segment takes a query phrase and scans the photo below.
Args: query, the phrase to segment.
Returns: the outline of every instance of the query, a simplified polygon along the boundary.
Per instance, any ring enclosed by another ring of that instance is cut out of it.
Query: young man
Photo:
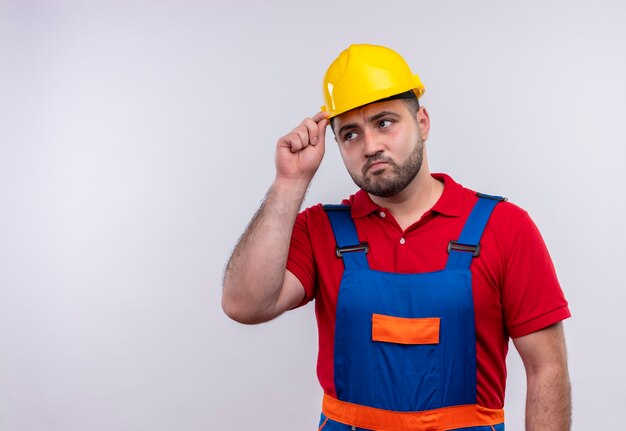
[[[548,253],[539,232],[525,211],[501,198],[473,192],[460,186],[447,175],[430,173],[425,145],[429,134],[429,115],[417,100],[424,92],[422,83],[398,54],[384,46],[354,45],[342,52],[329,68],[324,81],[326,107],[278,140],[276,151],[276,177],[262,205],[239,242],[226,268],[222,305],[227,315],[242,323],[262,323],[315,298],[320,342],[317,373],[324,392],[320,430],[504,430],[503,406],[506,375],[505,359],[510,336],[523,360],[527,375],[526,430],[568,430],[570,425],[570,393],[562,321],[570,315]],[[326,127],[331,124],[345,166],[360,190],[341,205],[314,206],[298,214],[307,189],[324,156]]]

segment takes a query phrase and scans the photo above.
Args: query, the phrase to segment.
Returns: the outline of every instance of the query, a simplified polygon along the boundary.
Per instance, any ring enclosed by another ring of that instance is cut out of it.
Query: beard
[[[423,161],[423,140],[418,135],[416,147],[403,163],[399,164],[379,153],[370,157],[362,170],[363,172],[360,177],[350,172],[350,175],[357,186],[374,196],[385,197],[393,196],[405,189],[410,184],[420,171]],[[369,166],[378,161],[383,161],[389,164],[388,168],[392,169],[391,176],[386,171],[367,174]],[[384,178],[387,174],[389,178]]]

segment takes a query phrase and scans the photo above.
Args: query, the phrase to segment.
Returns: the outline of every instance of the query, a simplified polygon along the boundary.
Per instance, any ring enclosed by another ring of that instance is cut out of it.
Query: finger
[[[301,151],[306,145],[307,140],[303,139],[301,133],[295,132],[292,136],[292,140],[291,151],[294,153]]]
[[[318,135],[320,136],[324,136],[326,131],[326,129],[330,123],[330,120],[326,119],[322,119],[317,125],[319,133]]]
[[[307,118],[301,123],[301,127],[304,127],[307,133],[308,141],[311,145],[317,145],[319,138],[319,133],[318,124],[312,118]]]
[[[320,111],[312,117],[312,120],[318,123],[323,119],[328,118],[329,114],[327,112],[321,111]]]
[[[279,146],[286,147],[292,152],[296,152],[300,151],[303,147],[302,139],[298,133],[292,132],[279,139]]]
[[[317,125],[317,133],[319,140],[318,139],[318,144],[323,146],[325,143],[326,130],[329,123],[329,119],[323,118]]]
[[[298,137],[300,141],[300,149],[302,149],[309,145],[309,143],[310,139],[308,130],[305,126],[301,125],[294,129],[294,132]]]
[[[308,145],[309,140],[309,136],[308,132],[307,127],[303,125],[304,121],[302,123],[291,130],[290,135],[297,136],[300,141],[301,148],[302,147],[304,147]]]

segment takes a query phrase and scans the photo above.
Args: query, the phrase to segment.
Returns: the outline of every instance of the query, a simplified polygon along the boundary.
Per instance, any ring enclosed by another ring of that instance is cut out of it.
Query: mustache
[[[365,175],[368,169],[375,163],[380,162],[382,161],[387,163],[394,164],[392,160],[389,158],[382,155],[382,153],[377,153],[369,157],[365,165],[363,166],[362,171],[363,175]]]

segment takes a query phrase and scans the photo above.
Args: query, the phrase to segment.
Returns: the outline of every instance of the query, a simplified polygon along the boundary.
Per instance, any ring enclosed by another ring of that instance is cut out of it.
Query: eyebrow
[[[382,111],[366,119],[366,122],[374,122],[386,116],[391,116],[397,118],[401,116],[394,112],[390,111]],[[357,123],[349,123],[344,125],[338,130],[337,135],[339,136],[345,131],[349,129],[355,128],[359,127]]]

